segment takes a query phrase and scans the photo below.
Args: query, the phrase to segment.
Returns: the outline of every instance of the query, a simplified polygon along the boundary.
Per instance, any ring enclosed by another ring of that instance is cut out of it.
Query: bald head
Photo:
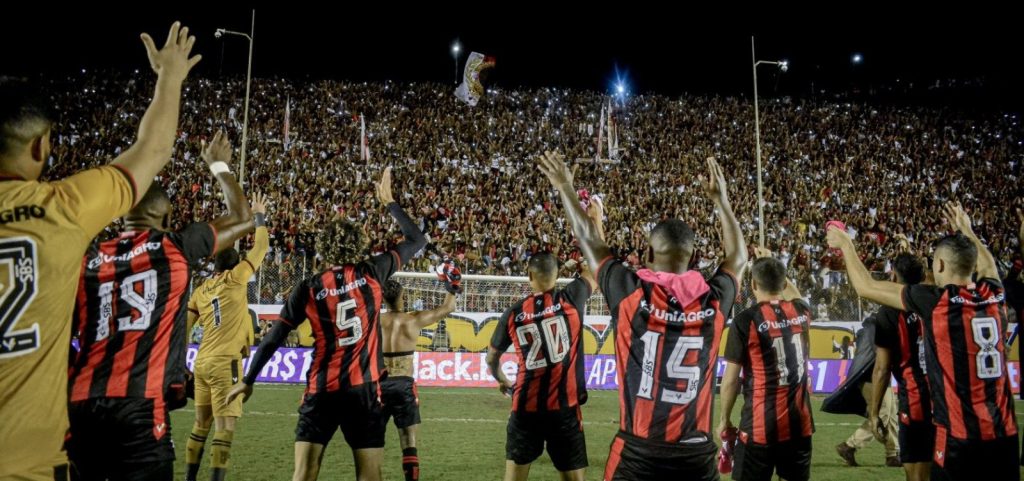
[[[543,292],[554,288],[557,280],[558,268],[558,261],[556,257],[550,253],[543,252],[533,255],[529,260],[527,268],[529,277],[534,290]]]
[[[129,225],[159,229],[168,229],[172,205],[168,196],[159,184],[153,183],[147,191],[138,202],[125,217],[126,223]]]
[[[682,264],[684,269],[688,264],[693,252],[695,235],[691,227],[684,221],[677,219],[670,219],[658,223],[650,233],[650,244],[654,254],[654,263],[660,265],[675,265]]]
[[[534,255],[529,259],[528,266],[528,271],[536,276],[539,276],[547,278],[557,276],[558,268],[558,262],[553,254],[543,252]]]

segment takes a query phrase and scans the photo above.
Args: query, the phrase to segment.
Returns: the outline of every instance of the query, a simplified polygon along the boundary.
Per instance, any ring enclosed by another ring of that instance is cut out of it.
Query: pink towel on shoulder
[[[637,271],[638,277],[642,280],[660,286],[677,299],[681,306],[686,306],[707,293],[711,289],[700,272],[692,270],[679,274],[664,272],[656,272],[649,269],[642,269]]]

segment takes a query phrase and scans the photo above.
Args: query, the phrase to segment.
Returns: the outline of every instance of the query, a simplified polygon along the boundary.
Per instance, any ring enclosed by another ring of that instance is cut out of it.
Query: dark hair
[[[336,265],[355,264],[364,259],[366,255],[369,242],[360,225],[343,219],[336,219],[327,223],[322,231],[317,237],[315,244],[316,250],[327,264]]]
[[[757,282],[759,289],[765,292],[774,294],[780,293],[784,290],[787,282],[785,266],[777,259],[769,257],[765,257],[754,260],[752,268],[752,272],[753,280]]]
[[[388,279],[384,284],[382,291],[382,295],[385,302],[392,308],[397,308],[398,301],[403,291],[403,286],[398,282],[392,279]]]
[[[542,252],[532,255],[528,262],[528,271],[543,277],[547,277],[556,276],[558,271],[558,261],[552,253]]]
[[[694,242],[695,234],[692,228],[684,221],[677,219],[670,219],[659,222],[651,232],[651,239],[659,238],[669,243],[671,247],[678,249],[691,250]]]
[[[925,278],[925,269],[921,259],[914,255],[907,253],[902,253],[896,257],[893,268],[896,273],[899,282],[909,285],[920,284]]]
[[[147,214],[156,211],[167,210],[171,204],[170,198],[159,183],[153,182],[149,188],[139,200],[137,204],[131,209],[131,213]]]
[[[238,265],[240,261],[239,253],[233,247],[229,247],[216,255],[215,260],[215,270],[218,272],[223,272],[231,269]]]
[[[8,155],[12,150],[46,133],[52,125],[54,116],[51,110],[49,102],[41,92],[23,79],[0,76],[0,156]]]
[[[936,253],[941,249],[948,249],[951,254],[950,265],[951,272],[956,275],[965,276],[969,276],[974,272],[978,257],[978,249],[968,237],[958,231],[957,233],[947,236],[939,240],[936,245]]]

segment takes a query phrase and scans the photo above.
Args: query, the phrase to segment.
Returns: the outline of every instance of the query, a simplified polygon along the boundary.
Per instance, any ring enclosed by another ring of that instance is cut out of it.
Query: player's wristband
[[[266,219],[265,214],[261,213],[256,213],[255,215],[254,213],[254,218],[256,227],[261,227],[265,226],[266,222]]]
[[[216,175],[222,173],[230,173],[229,167],[227,163],[223,161],[216,161],[209,165],[210,172]]]

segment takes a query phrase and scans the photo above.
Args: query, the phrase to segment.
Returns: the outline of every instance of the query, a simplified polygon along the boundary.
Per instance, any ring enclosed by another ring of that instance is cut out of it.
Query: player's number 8
[[[1001,340],[999,324],[995,318],[990,317],[974,318],[971,323],[974,341],[979,348],[976,358],[976,367],[979,379],[991,379],[1001,377],[1003,372],[1003,363],[1001,354],[998,350],[998,346]]]

